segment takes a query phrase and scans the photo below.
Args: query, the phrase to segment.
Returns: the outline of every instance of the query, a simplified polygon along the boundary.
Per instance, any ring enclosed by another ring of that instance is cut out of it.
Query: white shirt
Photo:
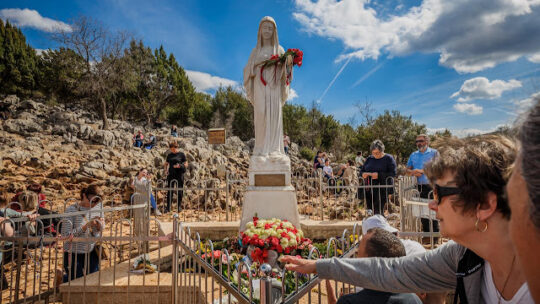
[[[356,155],[355,160],[356,165],[363,165],[365,161],[364,157],[362,156],[357,156]]]
[[[408,256],[426,252],[426,249],[418,242],[413,240],[407,239],[400,239],[405,248],[407,257]]]
[[[323,169],[323,170],[327,175],[332,176],[333,172],[332,167],[328,166],[324,166]]]
[[[507,301],[501,296],[499,292],[496,288],[493,279],[492,270],[489,262],[485,261],[484,271],[483,276],[483,281],[481,289],[481,294],[483,298],[485,303],[493,303],[512,304],[516,303],[525,304],[534,304],[533,300],[526,282],[522,285],[518,291],[514,294],[513,298]],[[500,296],[500,302],[498,301]]]

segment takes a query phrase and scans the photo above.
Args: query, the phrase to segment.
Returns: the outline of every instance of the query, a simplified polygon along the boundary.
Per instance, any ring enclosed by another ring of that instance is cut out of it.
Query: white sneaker
[[[160,216],[163,214],[158,210],[155,210],[155,215]]]

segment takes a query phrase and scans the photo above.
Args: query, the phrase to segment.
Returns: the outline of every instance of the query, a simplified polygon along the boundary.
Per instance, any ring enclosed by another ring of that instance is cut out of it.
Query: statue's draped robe
[[[253,155],[264,156],[272,154],[273,156],[284,155],[283,134],[283,121],[282,108],[288,97],[289,87],[286,82],[286,77],[282,77],[284,66],[282,65],[266,67],[263,71],[263,75],[266,82],[266,87],[262,82],[260,76],[261,71],[259,63],[270,58],[271,54],[276,54],[283,55],[284,49],[279,45],[277,37],[277,29],[273,20],[266,20],[264,19],[260,22],[268,21],[274,23],[274,32],[273,39],[274,43],[272,52],[265,54],[262,50],[262,40],[260,26],[259,31],[257,47],[252,51],[248,62],[244,70],[244,86],[247,96],[254,108],[255,144]]]

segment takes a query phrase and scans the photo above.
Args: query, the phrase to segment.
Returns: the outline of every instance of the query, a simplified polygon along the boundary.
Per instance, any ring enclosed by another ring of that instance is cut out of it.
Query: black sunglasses
[[[462,193],[460,189],[456,187],[444,187],[437,184],[435,184],[434,193],[433,191],[434,197],[434,198],[437,202],[438,206],[441,203],[443,197]]]
[[[425,140],[416,140],[416,143],[420,143],[425,142]]]

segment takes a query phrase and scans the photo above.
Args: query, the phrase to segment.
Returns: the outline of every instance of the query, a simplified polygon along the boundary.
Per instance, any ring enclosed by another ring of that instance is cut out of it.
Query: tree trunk
[[[104,98],[100,98],[100,112],[103,123],[103,130],[108,130],[109,126],[107,117],[106,102]]]

